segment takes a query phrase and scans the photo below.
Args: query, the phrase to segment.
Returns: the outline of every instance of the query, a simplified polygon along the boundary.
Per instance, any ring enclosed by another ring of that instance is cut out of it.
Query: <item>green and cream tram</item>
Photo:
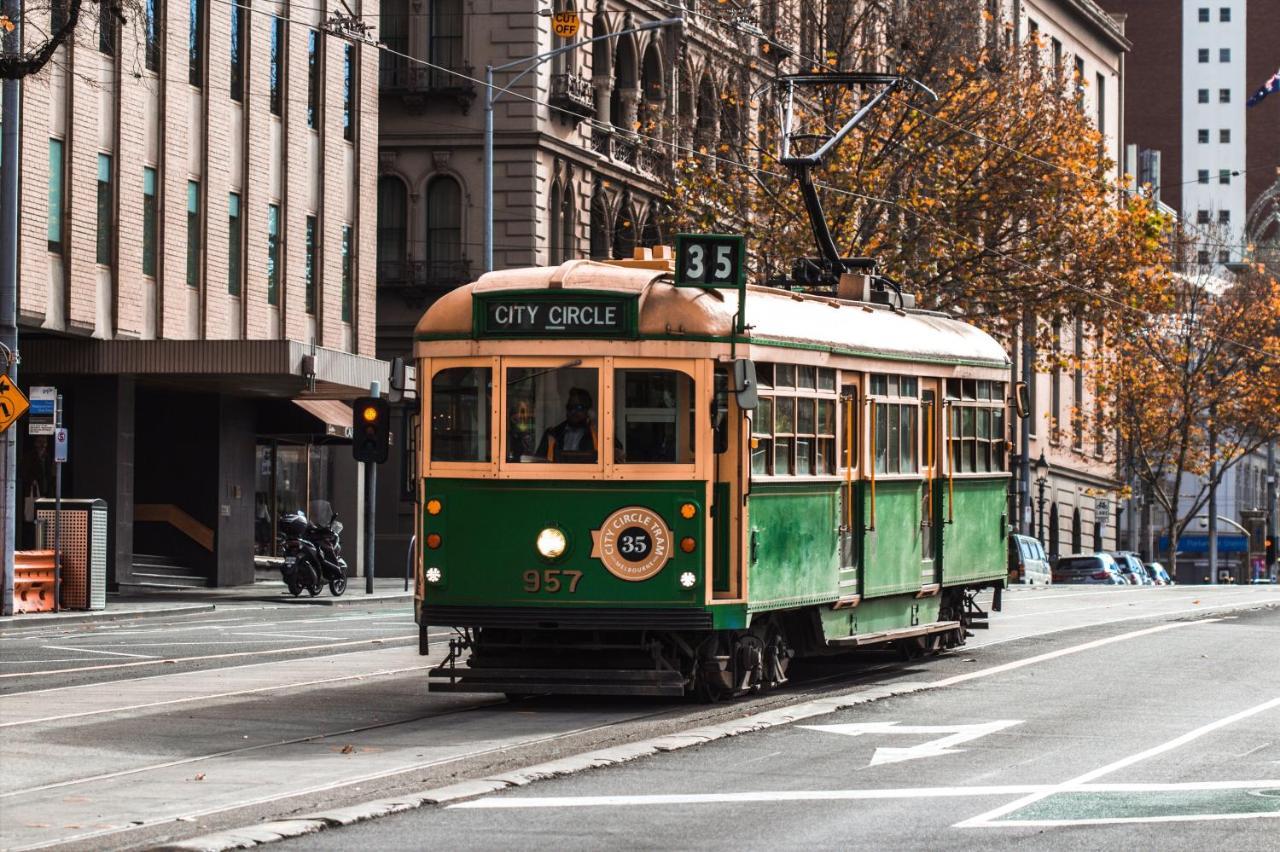
[[[415,354],[423,402],[416,601],[424,654],[427,625],[457,628],[446,662],[431,672],[430,688],[516,693],[699,694],[712,698],[781,684],[791,658],[888,643],[912,654],[960,644],[980,613],[973,593],[1005,583],[1007,358],[997,341],[968,324],[934,313],[760,287],[740,291],[675,287],[666,251],[655,257],[494,272],[448,294],[429,309],[415,331]],[[735,328],[740,307],[749,325]]]

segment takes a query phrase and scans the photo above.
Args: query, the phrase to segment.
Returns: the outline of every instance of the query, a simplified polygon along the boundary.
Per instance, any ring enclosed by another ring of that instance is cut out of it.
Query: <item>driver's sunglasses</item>
[[[570,404],[566,406],[566,411],[577,412],[584,412],[588,410],[588,406],[581,404]]]

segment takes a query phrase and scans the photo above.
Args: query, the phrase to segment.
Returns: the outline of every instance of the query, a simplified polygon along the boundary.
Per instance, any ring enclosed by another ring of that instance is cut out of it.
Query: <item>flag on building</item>
[[[1273,75],[1255,92],[1247,99],[1247,107],[1252,107],[1261,101],[1269,94],[1276,93],[1280,93],[1280,70]]]

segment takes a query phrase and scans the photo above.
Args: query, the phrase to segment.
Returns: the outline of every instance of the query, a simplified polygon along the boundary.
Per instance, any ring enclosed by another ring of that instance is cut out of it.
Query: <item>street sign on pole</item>
[[[552,17],[552,27],[556,36],[567,39],[576,36],[580,27],[580,20],[578,12],[570,10],[555,13]]]
[[[6,430],[30,408],[29,404],[27,399],[15,385],[9,380],[8,376],[0,375],[0,434]]]
[[[68,459],[68,429],[59,427],[55,429],[54,436],[54,448],[53,461],[56,463],[65,463]]]
[[[57,405],[57,388],[50,386],[33,386],[30,390],[30,415],[28,419],[29,435],[54,435],[55,421]]]

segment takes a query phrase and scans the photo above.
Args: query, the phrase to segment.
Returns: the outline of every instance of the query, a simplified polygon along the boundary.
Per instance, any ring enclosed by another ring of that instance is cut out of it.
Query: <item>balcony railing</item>
[[[595,127],[592,131],[591,143],[593,151],[618,164],[626,166],[643,175],[658,180],[664,180],[669,177],[669,162],[662,151],[655,142],[610,129]]]
[[[465,258],[457,260],[437,261],[380,261],[377,265],[377,281],[379,289],[397,291],[409,298],[425,298],[437,296],[471,281],[470,260]]]
[[[568,115],[578,119],[587,118],[593,115],[595,111],[594,91],[589,79],[576,73],[561,73],[553,76],[550,97],[550,104]]]
[[[468,77],[474,77],[474,68],[467,63],[454,69],[455,73],[438,68],[429,67],[402,57],[384,55],[380,62],[379,77],[381,93],[399,95],[410,106],[422,106],[429,97],[452,100],[458,102],[465,112],[476,96],[476,85]]]

